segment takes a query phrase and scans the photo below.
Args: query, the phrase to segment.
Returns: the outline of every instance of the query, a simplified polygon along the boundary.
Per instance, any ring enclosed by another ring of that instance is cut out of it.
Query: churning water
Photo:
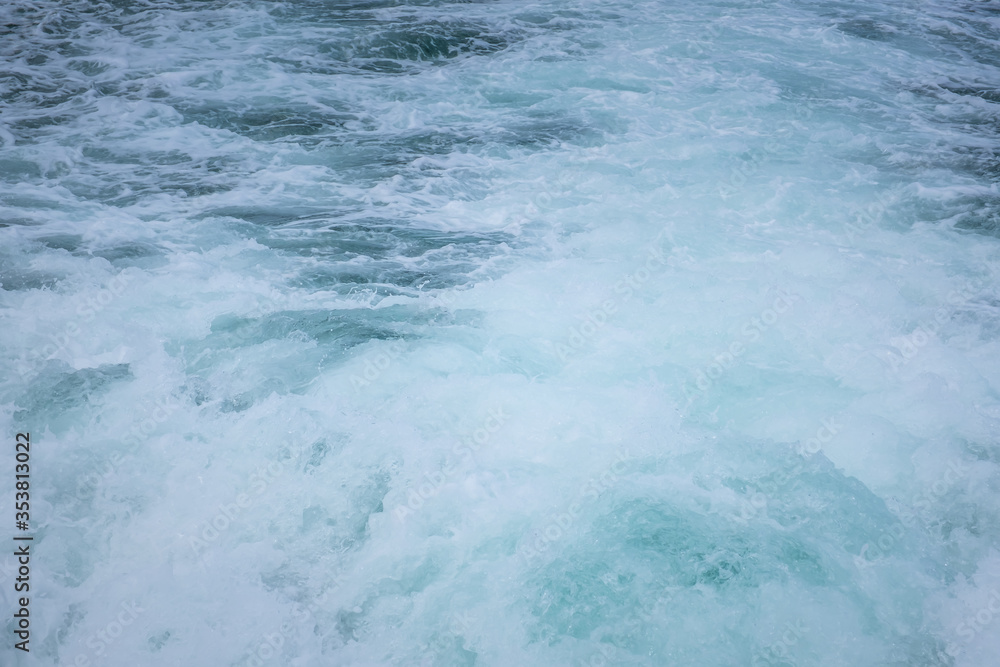
[[[371,665],[994,666],[1000,654],[1000,141],[1000,4],[980,0],[520,1],[264,0],[13,0],[0,6],[0,422],[5,443],[0,505],[6,544],[14,532],[13,435],[32,433],[32,653],[12,650],[14,622],[5,610],[3,664],[136,666]],[[0,602],[13,610],[15,558],[0,555]]]

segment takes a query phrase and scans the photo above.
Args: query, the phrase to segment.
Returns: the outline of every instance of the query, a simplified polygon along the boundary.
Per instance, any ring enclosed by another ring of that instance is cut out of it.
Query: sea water
[[[1000,244],[1000,4],[971,0],[525,1],[257,0],[13,0],[0,7],[0,404],[4,541],[14,536],[14,434],[31,432],[31,653],[14,650],[14,612],[4,611],[3,665],[578,665],[991,666],[1000,656]],[[0,555],[0,602],[15,609],[16,558]]]

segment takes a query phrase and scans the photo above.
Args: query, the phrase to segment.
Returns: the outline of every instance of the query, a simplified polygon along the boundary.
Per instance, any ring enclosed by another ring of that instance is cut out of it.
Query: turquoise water
[[[4,640],[4,664],[45,665],[754,665],[994,666],[1000,654],[1000,243],[1000,6],[993,2],[659,2],[547,1],[64,2],[17,0],[0,7],[0,418],[3,437],[32,432],[32,653],[23,656]],[[13,556],[0,557],[0,602],[13,609]],[[13,475],[0,478],[0,511],[12,515]]]

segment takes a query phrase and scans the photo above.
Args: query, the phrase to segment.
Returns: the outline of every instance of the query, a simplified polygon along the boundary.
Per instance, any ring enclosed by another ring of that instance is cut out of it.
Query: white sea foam
[[[31,664],[184,665],[987,665],[1000,650],[998,455],[998,105],[998,17],[989,3],[612,3],[578,0],[541,3],[239,2],[58,3],[35,0],[0,7],[2,78],[0,252],[0,421],[6,434],[32,432],[33,612]],[[11,565],[0,557],[1,599],[11,601]],[[1,476],[0,508],[11,506],[12,476]]]

